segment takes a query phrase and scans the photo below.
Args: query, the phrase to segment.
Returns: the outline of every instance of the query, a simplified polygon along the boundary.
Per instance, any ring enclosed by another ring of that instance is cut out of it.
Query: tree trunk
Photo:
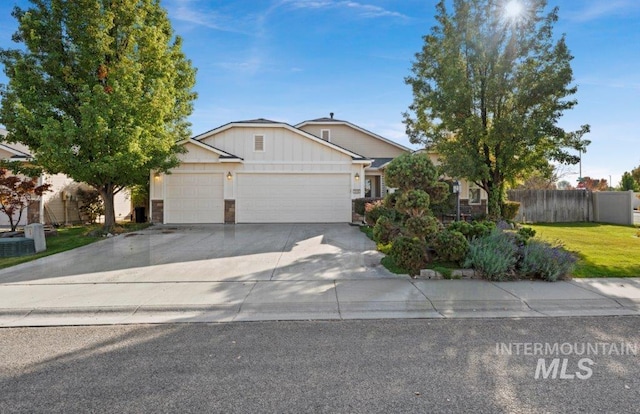
[[[487,186],[488,188],[488,216],[490,220],[497,221],[502,218],[501,208],[502,204],[502,187],[490,181]]]
[[[103,201],[104,205],[104,213],[105,217],[103,229],[108,232],[114,228],[115,224],[114,192],[114,184],[106,184],[99,188],[100,195]]]

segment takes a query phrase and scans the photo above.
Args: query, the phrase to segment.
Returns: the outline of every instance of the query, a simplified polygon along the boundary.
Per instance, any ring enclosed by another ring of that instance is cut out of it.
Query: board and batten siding
[[[310,124],[302,126],[300,129],[319,137],[321,136],[321,130],[330,129],[330,142],[342,147],[347,148],[361,155],[372,158],[394,158],[403,154],[407,153],[407,151],[392,144],[379,139],[344,124],[335,124],[328,123],[324,124]]]

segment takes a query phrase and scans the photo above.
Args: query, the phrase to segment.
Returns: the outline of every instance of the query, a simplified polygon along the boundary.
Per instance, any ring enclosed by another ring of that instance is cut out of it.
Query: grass
[[[96,237],[88,234],[91,233],[99,233],[100,225],[89,225],[87,226],[79,226],[59,228],[57,236],[47,237],[46,241],[47,245],[47,250],[33,255],[4,258],[0,258],[0,269],[35,260],[39,258],[56,254],[96,242],[103,239],[102,237]],[[113,233],[122,233],[140,230],[149,226],[147,223],[127,223],[117,226]]]
[[[592,277],[640,277],[640,240],[637,227],[594,223],[556,223],[554,224],[546,224],[526,225],[536,230],[536,238],[551,242],[560,242],[565,248],[578,254],[579,260],[572,276],[585,278]]]

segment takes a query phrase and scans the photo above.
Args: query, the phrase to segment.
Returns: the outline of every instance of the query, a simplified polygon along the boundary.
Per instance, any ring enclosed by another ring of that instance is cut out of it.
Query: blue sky
[[[198,69],[196,90],[199,94],[191,120],[194,135],[231,121],[263,117],[293,124],[334,113],[337,118],[346,120],[411,147],[405,135],[401,116],[412,100],[411,89],[404,83],[415,54],[422,48],[422,37],[433,27],[436,0],[163,0],[162,4],[168,11],[176,33],[184,38],[184,51]],[[575,57],[573,66],[579,105],[563,117],[559,125],[569,129],[576,129],[587,122],[593,128],[588,137],[593,143],[583,157],[582,175],[610,179],[616,186],[622,173],[640,164],[640,0],[549,0],[549,7],[558,6],[560,19],[556,26],[556,34],[566,33],[568,46]],[[0,47],[14,47],[10,39],[16,25],[10,14],[13,4],[28,5],[26,1],[3,0],[0,4]],[[578,169],[577,165],[567,169],[576,173],[567,177],[571,181],[576,181]]]

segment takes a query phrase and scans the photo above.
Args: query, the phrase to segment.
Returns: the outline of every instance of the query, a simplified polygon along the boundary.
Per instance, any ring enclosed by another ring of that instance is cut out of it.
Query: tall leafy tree
[[[413,143],[422,143],[440,153],[445,172],[452,177],[463,177],[476,183],[489,194],[489,215],[494,218],[500,217],[504,196],[505,185],[515,178],[523,178],[529,173],[545,168],[549,160],[575,165],[580,159],[572,151],[584,151],[589,142],[581,137],[590,130],[588,125],[583,125],[579,131],[569,132],[556,125],[563,113],[578,104],[571,96],[578,90],[572,83],[571,55],[562,36],[556,40],[552,29],[558,18],[557,7],[545,15],[546,0],[458,0],[453,0],[453,13],[448,12],[445,0],[437,4],[436,24],[424,39],[424,46],[413,64],[412,75],[405,80],[413,89],[414,99],[404,116],[408,135]]]
[[[640,185],[635,180],[633,175],[629,172],[624,172],[621,178],[621,181],[618,189],[622,191],[633,191],[635,192],[640,191]]]
[[[113,197],[116,193],[125,187],[145,182],[151,169],[166,171],[178,164],[179,140],[190,136],[189,124],[185,119],[193,110],[195,71],[181,49],[181,39],[174,35],[166,12],[156,0],[30,0],[32,4],[28,9],[14,8],[13,15],[20,24],[12,39],[23,48],[0,51],[0,59],[10,83],[1,87],[2,105],[0,121],[10,131],[6,140],[28,144],[38,163],[51,173],[64,173],[76,180],[87,183],[99,191],[105,205],[105,228],[111,228],[115,222]]]

